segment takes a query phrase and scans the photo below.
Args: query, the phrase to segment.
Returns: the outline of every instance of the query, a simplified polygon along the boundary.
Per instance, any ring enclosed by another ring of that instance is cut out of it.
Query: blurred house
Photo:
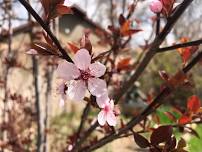
[[[41,27],[35,22],[30,22],[32,23],[27,23],[13,29],[12,42],[12,50],[11,54],[16,59],[29,70],[26,70],[18,68],[14,68],[10,69],[8,80],[8,88],[10,88],[11,92],[15,92],[23,95],[33,100],[34,93],[33,84],[33,78],[31,69],[32,65],[31,57],[24,53],[28,50],[30,42],[29,31],[31,29],[35,31],[41,31]],[[100,33],[108,34],[104,29],[94,22],[87,17],[85,12],[78,7],[75,4],[72,8],[73,12],[73,15],[69,14],[63,16],[55,20],[55,27],[56,35],[65,49],[66,45],[67,47],[67,42],[71,42],[75,43],[79,45],[79,41],[83,34],[85,30],[91,30],[90,39],[93,47],[93,51],[95,54],[101,51],[107,51],[107,46],[100,45],[98,42],[100,39]],[[7,40],[8,42],[9,35],[7,30],[3,30],[0,34],[0,57],[1,55],[0,63],[0,67],[5,67],[3,64],[3,60],[5,57],[8,47]],[[44,67],[47,65],[43,65],[43,60],[39,60],[39,73],[38,77],[39,81],[39,86],[40,98],[44,103],[44,96],[46,88],[46,81],[44,78]],[[53,90],[51,99],[53,104],[57,104],[59,100],[56,94],[56,77],[54,72],[53,75]],[[51,110],[51,114],[57,114],[58,106],[51,106],[57,110]],[[0,76],[3,76],[4,72],[4,68],[0,68]],[[0,97],[3,97],[4,91],[0,91]],[[43,110],[43,104],[42,107],[42,112]]]
[[[107,31],[106,31],[100,26],[87,17],[86,13],[79,7],[76,5],[74,5],[72,6],[73,14],[67,14],[60,17],[55,20],[56,28],[56,32],[58,28],[58,30],[57,37],[58,35],[59,39],[66,43],[67,41],[78,42],[82,35],[83,35],[84,31],[89,30],[91,31],[90,39],[93,45],[94,48],[95,46],[95,50],[107,48],[102,46],[97,44],[97,43],[99,40],[100,33],[107,34],[108,34]],[[15,40],[26,33],[31,29],[39,27],[37,23],[33,22],[31,23],[27,23],[13,29],[13,39]],[[8,37],[8,32],[5,28],[0,34],[0,42],[5,41]]]

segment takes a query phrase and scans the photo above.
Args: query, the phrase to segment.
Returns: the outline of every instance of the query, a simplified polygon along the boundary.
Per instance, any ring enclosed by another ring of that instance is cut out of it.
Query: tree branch
[[[202,44],[202,39],[198,39],[200,40],[192,41],[188,42],[174,45],[162,48],[160,48],[155,52],[160,53],[162,53],[167,51],[176,50],[174,49],[184,48],[192,46],[197,46]]]
[[[168,19],[168,21],[163,30],[155,39],[151,45],[150,48],[145,55],[141,62],[138,66],[135,72],[130,78],[127,82],[125,82],[121,89],[114,95],[115,104],[117,104],[120,98],[124,95],[127,90],[131,88],[131,87],[134,83],[139,77],[147,66],[153,57],[156,53],[156,51],[169,33],[176,22],[186,9],[191,3],[194,0],[184,0],[172,15]]]
[[[53,34],[50,29],[45,23],[42,19],[30,5],[27,1],[23,0],[19,0],[19,1],[27,10],[35,19],[42,27],[47,33],[58,48],[61,53],[63,58],[68,61],[70,62],[74,62],[72,60],[66,52],[62,47],[59,41],[58,40]]]

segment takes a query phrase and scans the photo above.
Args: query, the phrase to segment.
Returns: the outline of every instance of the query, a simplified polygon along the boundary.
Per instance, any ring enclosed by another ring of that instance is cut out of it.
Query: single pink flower
[[[102,109],[99,113],[98,116],[98,123],[102,126],[104,126],[106,122],[111,126],[115,126],[116,124],[116,117],[114,113],[114,101],[109,99],[108,96],[106,99],[106,95],[105,97],[98,97],[96,101],[97,101],[98,106]]]
[[[106,70],[106,67],[102,64],[100,62],[96,62],[91,64],[91,57],[89,53],[86,49],[80,49],[75,55],[73,59],[74,64],[69,62],[65,61],[58,65],[57,72],[58,76],[65,81],[69,81],[67,92],[67,95],[72,99],[78,101],[83,99],[85,95],[86,90],[88,89],[92,95],[96,96],[100,96],[105,92],[107,91],[106,81],[98,78],[102,76],[103,76]]]
[[[160,13],[163,7],[162,2],[159,0],[153,0],[150,4],[150,8],[152,12],[156,13]]]
[[[57,89],[58,95],[59,93],[61,97],[60,98],[60,102],[59,103],[60,107],[63,107],[65,103],[66,97],[66,93],[67,87],[65,83],[63,82],[59,85],[58,85]]]

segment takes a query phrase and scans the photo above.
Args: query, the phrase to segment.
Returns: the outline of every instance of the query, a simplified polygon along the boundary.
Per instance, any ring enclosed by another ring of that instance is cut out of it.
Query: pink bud
[[[162,3],[160,2],[162,1],[157,0],[153,0],[150,5],[150,8],[152,12],[156,13],[160,13],[163,7]]]

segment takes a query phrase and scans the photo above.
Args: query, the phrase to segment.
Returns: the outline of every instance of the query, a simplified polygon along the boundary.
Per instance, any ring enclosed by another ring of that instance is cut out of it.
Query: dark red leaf
[[[150,152],[160,152],[160,150],[156,147],[152,147],[148,150],[150,150]]]
[[[42,42],[36,42],[32,44],[31,45],[31,49],[32,49],[36,50],[39,55],[54,55],[58,56],[59,55],[57,49],[46,43]]]
[[[177,148],[178,149],[184,149],[182,148],[186,147],[186,141],[182,138],[181,138],[178,143]]]
[[[172,126],[168,125],[166,126],[161,126],[154,130],[153,133],[152,133],[150,138],[151,144],[156,145],[158,145],[160,143],[165,142],[169,140],[170,140],[170,139],[172,135]]]
[[[169,77],[169,75],[165,72],[167,71],[159,71],[159,74],[161,78],[165,81],[168,81]]]
[[[167,142],[165,147],[167,151],[172,151],[176,146],[176,139],[177,138],[173,137]]]
[[[125,22],[126,20],[124,16],[122,15],[124,14],[120,14],[119,19],[119,24],[122,26]]]
[[[134,132],[133,135],[134,135],[134,139],[137,145],[142,148],[146,148],[150,146],[150,144],[148,140],[146,138],[139,134]]]

